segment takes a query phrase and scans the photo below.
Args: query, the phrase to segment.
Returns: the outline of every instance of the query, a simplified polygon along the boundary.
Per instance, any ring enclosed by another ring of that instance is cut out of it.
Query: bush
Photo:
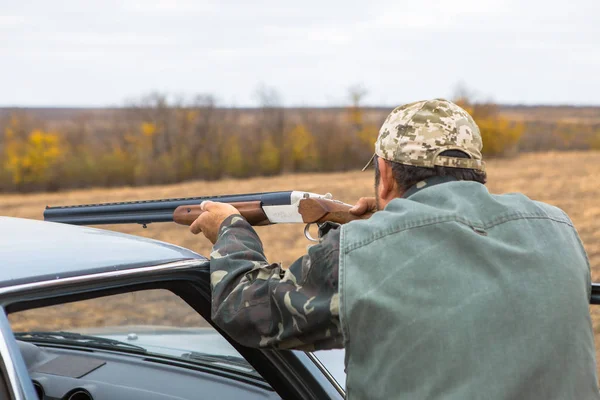
[[[12,183],[18,188],[25,190],[48,189],[54,177],[53,175],[54,169],[63,154],[62,145],[57,134],[36,129],[30,132],[28,136],[24,138],[16,136],[12,130],[7,129],[5,133],[4,148],[4,169],[12,178]]]
[[[482,153],[487,156],[505,156],[513,154],[517,152],[520,139],[524,131],[524,127],[523,123],[515,121],[511,121],[500,115],[498,108],[495,104],[489,103],[472,103],[463,98],[456,101],[456,103],[466,110],[473,118],[479,127],[481,133],[483,144]]]

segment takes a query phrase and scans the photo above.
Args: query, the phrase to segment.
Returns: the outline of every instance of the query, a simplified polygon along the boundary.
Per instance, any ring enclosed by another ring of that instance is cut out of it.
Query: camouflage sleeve
[[[307,254],[297,260],[285,271],[280,264],[269,264],[265,258],[261,241],[251,225],[241,216],[235,215],[226,219],[220,227],[219,237],[213,248],[210,265],[212,294],[212,320],[235,340],[246,346],[257,347],[294,348],[308,351],[344,347],[339,320],[338,281],[339,242],[340,231],[338,226],[329,226],[329,231],[319,243],[310,247]]]

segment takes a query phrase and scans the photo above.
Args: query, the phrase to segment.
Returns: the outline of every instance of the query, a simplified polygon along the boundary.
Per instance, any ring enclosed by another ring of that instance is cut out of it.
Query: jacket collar
[[[424,189],[440,184],[455,181],[457,181],[457,179],[453,177],[449,176],[445,176],[443,177],[439,176],[435,176],[422,181],[417,183],[411,187],[403,194],[401,198],[407,198]]]

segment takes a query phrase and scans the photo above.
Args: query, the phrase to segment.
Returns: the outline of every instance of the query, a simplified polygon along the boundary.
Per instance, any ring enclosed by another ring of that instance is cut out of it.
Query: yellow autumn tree
[[[221,150],[221,160],[222,170],[226,176],[241,177],[248,175],[245,169],[243,157],[239,139],[236,135],[231,135],[225,142]]]
[[[157,133],[157,124],[150,122],[141,122],[139,129],[140,134],[134,135],[131,140],[135,147],[137,151],[139,158],[151,157],[154,153],[154,145],[155,137]]]
[[[303,171],[312,170],[318,167],[319,157],[314,137],[306,127],[302,124],[297,124],[287,136],[287,141],[286,145],[293,170]]]
[[[152,183],[152,179],[157,174],[162,172],[162,168],[157,166],[157,162],[160,157],[154,154],[154,144],[158,129],[154,122],[143,121],[127,129],[120,140],[116,138],[111,142],[109,147],[102,155],[100,163],[106,171],[105,179],[109,182],[108,185],[131,184],[143,185]]]
[[[524,126],[522,122],[512,121],[501,115],[496,105],[489,103],[472,103],[467,99],[463,98],[456,100],[456,103],[467,111],[473,118],[479,127],[481,133],[483,144],[483,154],[489,156],[504,156],[516,152],[518,143],[524,131]]]
[[[348,92],[349,98],[351,105],[347,109],[348,119],[351,125],[358,131],[362,130],[363,125],[364,123],[363,118],[364,116],[362,104],[364,98],[368,93],[366,89],[362,84],[356,84],[348,88]]]
[[[363,100],[367,93],[367,90],[361,85],[355,85],[349,88],[349,96],[351,104],[346,111],[348,122],[352,127],[358,141],[361,146],[365,146],[370,149],[374,144],[378,136],[379,130],[377,126],[372,124],[368,124],[365,120],[364,113],[365,115],[364,108],[362,104]]]
[[[491,156],[499,156],[506,155],[512,152],[516,151],[516,147],[524,129],[523,124],[510,121],[506,118],[499,116],[483,118],[476,120],[481,132],[483,143],[483,154]]]
[[[62,153],[60,140],[57,134],[36,129],[30,132],[26,138],[19,137],[15,135],[13,130],[9,128],[5,129],[4,153],[4,168],[11,174],[13,182],[16,186],[21,186],[31,184],[44,184],[48,182],[50,178],[52,168],[58,163]]]
[[[378,128],[373,125],[365,125],[358,133],[357,131],[357,136],[361,144],[368,146],[370,149],[374,144],[378,136],[379,132]]]
[[[140,129],[143,135],[147,137],[153,137],[157,130],[156,124],[149,122],[144,122],[142,123],[141,124]]]
[[[352,127],[361,145],[365,145],[369,147],[372,147],[376,140],[379,132],[378,127],[372,124],[367,124],[364,120],[364,110],[358,105],[353,105],[347,109],[347,115],[348,121]]]
[[[258,161],[258,168],[261,173],[267,175],[271,175],[276,174],[280,171],[281,167],[281,152],[279,148],[275,145],[271,137],[269,137],[262,141],[260,147]]]

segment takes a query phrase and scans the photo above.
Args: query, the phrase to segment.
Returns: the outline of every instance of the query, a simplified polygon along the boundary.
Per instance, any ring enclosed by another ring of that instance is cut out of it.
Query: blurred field
[[[593,279],[600,282],[600,152],[560,152],[561,153],[526,154],[513,159],[499,159],[488,162],[489,188],[493,193],[522,192],[532,198],[558,206],[567,212],[574,222],[582,238],[590,259]],[[47,194],[19,195],[0,195],[0,215],[40,219],[45,205],[59,205],[196,196],[279,190],[303,190],[321,193],[331,192],[336,198],[352,204],[359,197],[373,195],[373,172],[347,172],[323,174],[300,174],[242,180],[227,180],[215,182],[194,182],[164,186],[131,188],[86,190]],[[305,251],[308,244],[302,233],[303,226],[298,225],[258,227],[258,232],[263,240],[267,256],[271,262],[280,261],[288,265]],[[154,224],[145,229],[138,226],[112,226],[108,228],[177,244],[194,250],[202,254],[208,254],[210,249],[207,241],[202,237],[193,236],[186,227],[169,224]],[[600,305],[592,309],[598,349],[600,347]]]

